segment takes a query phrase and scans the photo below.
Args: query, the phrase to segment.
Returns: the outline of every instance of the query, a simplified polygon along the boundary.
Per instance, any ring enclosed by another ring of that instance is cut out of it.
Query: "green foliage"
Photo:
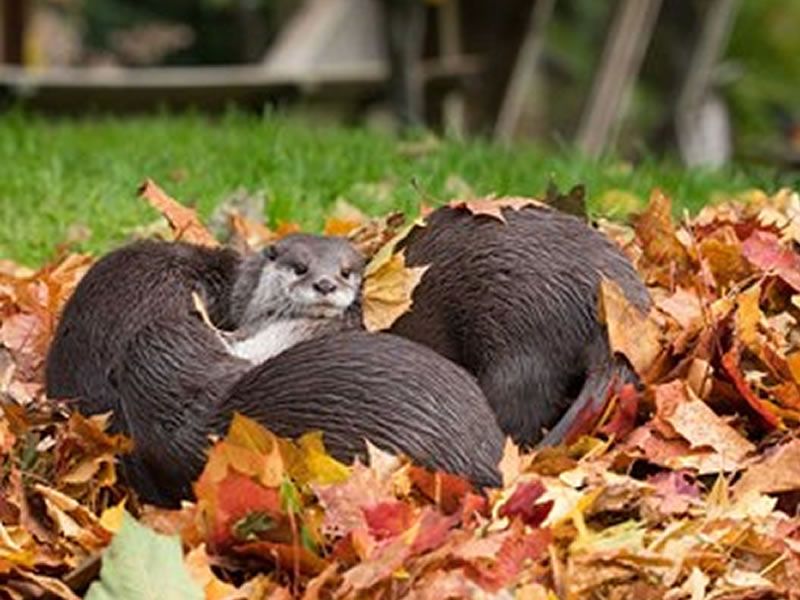
[[[599,198],[608,190],[623,189],[645,201],[651,188],[658,185],[673,195],[677,206],[695,209],[709,201],[715,192],[734,192],[753,185],[773,189],[780,184],[771,171],[689,171],[667,163],[647,160],[635,167],[610,158],[596,163],[567,150],[547,153],[532,145],[506,149],[481,140],[466,143],[450,139],[431,144],[423,142],[402,143],[392,136],[326,125],[268,114],[260,118],[233,112],[216,119],[195,115],[128,119],[52,120],[13,112],[0,118],[0,255],[37,266],[53,255],[55,247],[83,229],[88,239],[78,235],[77,248],[101,253],[126,239],[134,228],[158,221],[159,217],[134,195],[137,185],[150,176],[181,201],[194,204],[204,218],[236,189],[266,194],[266,216],[272,225],[293,220],[312,230],[319,229],[339,197],[370,214],[379,215],[393,210],[416,211],[423,200],[434,205],[471,190],[479,194],[539,195],[544,192],[551,178],[563,189],[581,182],[586,183],[590,208],[597,210]]]
[[[775,111],[781,109],[800,120],[800,36],[796,35],[800,20],[800,2],[780,0],[751,0],[742,3],[728,51],[728,57],[735,67],[738,76],[731,86],[729,93],[737,122],[740,126],[740,142],[744,147],[758,140],[773,138],[780,133],[780,123]],[[751,154],[758,149],[749,148]]]
[[[104,553],[100,579],[92,584],[85,597],[88,600],[203,600],[203,592],[191,579],[183,563],[183,556],[179,538],[160,535],[138,522],[126,513],[121,527]]]

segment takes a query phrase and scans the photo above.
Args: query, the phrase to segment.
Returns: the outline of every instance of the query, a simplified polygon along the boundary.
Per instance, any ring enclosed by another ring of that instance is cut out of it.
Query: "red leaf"
[[[371,534],[378,540],[380,540],[399,535],[408,529],[413,523],[413,512],[411,506],[403,502],[396,501],[392,502],[382,502],[370,507],[366,507],[362,509]]]
[[[797,291],[800,291],[800,255],[788,248],[781,246],[779,238],[775,234],[762,231],[755,231],[743,244],[743,252],[745,257],[756,267],[766,272],[775,274]]]
[[[545,553],[552,540],[552,535],[549,529],[537,529],[525,535],[523,527],[518,525],[514,535],[508,537],[504,542],[493,563],[488,564],[481,562],[471,564],[465,569],[476,582],[488,591],[497,591],[511,584],[525,566],[527,561],[535,561],[541,558]]]
[[[600,432],[608,436],[614,435],[618,440],[624,437],[634,429],[639,406],[640,395],[633,384],[626,384],[619,391],[617,403],[608,422],[600,428]]]
[[[426,497],[433,501],[447,514],[457,511],[461,505],[465,495],[470,492],[474,491],[470,483],[458,476],[441,472],[432,472],[420,467],[412,466],[409,472],[410,479]]]
[[[542,523],[549,513],[553,506],[553,501],[549,501],[539,504],[535,501],[547,490],[539,479],[519,484],[508,501],[500,508],[499,515],[511,519],[518,516],[527,526],[538,527]]]
[[[279,492],[275,489],[263,487],[248,477],[234,472],[230,473],[218,484],[216,498],[216,509],[213,514],[214,521],[209,528],[210,534],[209,547],[215,551],[242,541],[235,538],[232,528],[236,523],[249,514],[256,512],[266,513],[270,517],[280,519],[284,518],[281,513]]]
[[[411,554],[418,554],[423,553],[438,547],[444,542],[450,529],[458,523],[459,519],[458,515],[446,516],[427,506],[423,511],[420,517],[420,528],[411,546]]]

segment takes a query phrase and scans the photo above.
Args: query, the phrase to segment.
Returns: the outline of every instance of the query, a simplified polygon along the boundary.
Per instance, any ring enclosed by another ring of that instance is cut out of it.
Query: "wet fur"
[[[219,335],[204,323],[192,304],[191,292],[200,290],[216,324],[237,322],[226,307],[240,262],[225,251],[153,242],[124,247],[99,261],[84,278],[66,307],[47,364],[47,392],[52,397],[79,397],[79,409],[88,414],[114,409],[116,429],[129,433],[136,443],[133,455],[124,459],[125,475],[146,502],[170,505],[191,496],[191,483],[203,466],[209,433],[223,434],[235,409],[256,419],[280,435],[294,435],[320,428],[333,455],[346,461],[364,453],[364,436],[383,449],[402,451],[423,464],[461,473],[480,484],[499,484],[496,466],[502,450],[502,435],[481,391],[466,372],[425,348],[387,335],[375,336],[359,332],[337,334],[299,344],[259,366],[230,355]]]
[[[632,376],[610,353],[604,331],[597,319],[599,282],[603,275],[619,283],[631,303],[645,310],[650,302],[648,291],[623,253],[601,234],[574,217],[550,209],[535,207],[504,211],[506,222],[445,207],[429,215],[426,226],[414,229],[404,243],[409,266],[431,265],[414,292],[412,309],[395,323],[390,331],[429,346],[474,373],[494,410],[502,429],[520,443],[530,445],[540,440],[544,429],[553,427],[572,404],[596,400],[609,385],[613,373],[620,372],[627,381]],[[572,423],[564,423],[547,441],[556,443]]]

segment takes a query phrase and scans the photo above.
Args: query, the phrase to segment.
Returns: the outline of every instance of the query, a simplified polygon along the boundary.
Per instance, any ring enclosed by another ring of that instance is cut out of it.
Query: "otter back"
[[[648,292],[628,260],[608,239],[576,218],[547,208],[535,207],[504,211],[505,222],[445,207],[429,215],[426,226],[414,229],[404,243],[408,265],[430,265],[413,294],[413,308],[396,322],[391,331],[426,345],[467,368],[478,380],[497,415],[502,429],[520,443],[529,444],[539,440],[543,427],[551,427],[579,394],[591,370],[610,358],[604,331],[597,319],[599,281],[603,275],[619,283],[630,301],[644,310],[649,306]]]
[[[210,249],[182,243],[144,241],[134,243],[110,253],[98,261],[81,281],[63,311],[47,356],[45,378],[48,397],[77,398],[82,412],[90,413],[105,412],[115,408],[116,391],[109,381],[110,365],[117,360],[133,336],[150,323],[184,319],[194,311],[192,292],[198,293],[206,302],[209,314],[213,321],[223,327],[230,324],[229,301],[235,271],[240,260],[237,254],[229,250]]]
[[[502,454],[503,436],[480,389],[465,371],[424,347],[388,334],[342,333],[304,342],[241,375],[242,362],[224,354],[211,354],[185,324],[181,327],[152,329],[141,333],[115,374],[140,462],[129,476],[136,490],[149,502],[171,505],[191,496],[191,484],[203,468],[210,434],[224,435],[234,411],[253,418],[280,436],[295,437],[310,431],[322,431],[325,446],[334,457],[347,462],[366,455],[365,439],[388,451],[401,452],[423,465],[458,473],[481,485],[499,485],[498,463]]]

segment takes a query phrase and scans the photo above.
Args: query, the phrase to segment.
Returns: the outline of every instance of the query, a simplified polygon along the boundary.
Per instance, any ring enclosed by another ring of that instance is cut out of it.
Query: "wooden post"
[[[2,56],[0,56],[0,62],[22,66],[24,57],[24,37],[28,5],[27,0],[3,0],[2,7]]]
[[[494,134],[497,139],[506,142],[511,140],[516,130],[524,108],[525,101],[528,96],[535,73],[538,66],[544,45],[545,31],[553,12],[555,0],[536,0],[531,13],[528,28],[522,46],[519,51],[497,119]]]
[[[589,156],[597,157],[605,150],[612,138],[612,130],[626,109],[647,48],[649,44],[662,0],[622,0],[610,29],[586,109],[583,114],[576,138],[579,148]]]
[[[724,50],[734,23],[739,0],[713,0],[705,13],[701,30],[694,47],[689,67],[677,103],[675,117],[675,125],[678,142],[683,159],[688,165],[705,164],[718,164],[725,161],[731,144],[731,139],[701,140],[705,133],[700,124],[701,115],[711,92],[715,68]],[[725,131],[718,131],[714,137],[720,138],[730,134]],[[709,150],[708,142],[716,145],[717,151]]]

